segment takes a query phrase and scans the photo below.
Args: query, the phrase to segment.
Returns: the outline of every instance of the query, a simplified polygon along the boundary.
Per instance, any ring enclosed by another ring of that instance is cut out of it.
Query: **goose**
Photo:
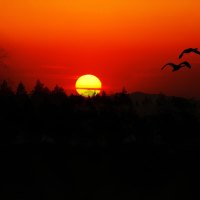
[[[172,71],[172,72],[177,71],[181,68],[184,67],[190,68],[191,70],[191,64],[190,66],[189,62],[185,61],[183,62],[179,63],[181,64],[168,63],[161,68],[162,71],[166,66],[171,66],[173,68]]]
[[[179,59],[181,59],[186,52],[187,54],[192,52],[197,54],[200,55],[200,51],[198,51],[198,48],[189,48],[184,50],[183,50],[181,54],[179,55]]]

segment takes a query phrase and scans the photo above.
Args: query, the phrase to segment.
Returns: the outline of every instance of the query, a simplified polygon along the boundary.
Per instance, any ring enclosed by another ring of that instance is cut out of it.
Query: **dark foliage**
[[[50,141],[56,143],[63,143],[71,145],[90,145],[94,146],[109,145],[113,146],[129,143],[137,143],[152,144],[157,142],[171,144],[183,143],[194,140],[199,137],[198,133],[199,129],[198,101],[190,100],[177,97],[167,97],[161,94],[153,98],[147,94],[142,100],[138,100],[133,94],[128,94],[124,88],[121,93],[117,93],[108,97],[104,91],[101,96],[100,94],[91,98],[86,98],[76,95],[72,95],[68,96],[61,87],[57,86],[51,91],[38,80],[35,86],[31,93],[28,94],[23,83],[19,83],[16,94],[12,91],[7,82],[4,80],[0,86],[0,101],[1,111],[0,115],[2,124],[2,138],[1,143],[15,143],[19,142],[26,143],[40,143]],[[146,114],[142,115],[140,109],[145,110]],[[152,114],[150,108],[154,106]]]
[[[30,94],[21,82],[14,93],[6,81],[0,83],[0,129],[1,137],[0,144],[1,161],[3,169],[1,173],[1,182],[4,186],[0,199],[126,199],[193,199],[192,194],[198,194],[198,186],[193,183],[200,178],[199,169],[199,116],[199,101],[177,97],[168,97],[162,94],[154,95],[148,95],[140,93],[128,94],[125,89],[120,93],[109,95],[105,93],[87,99],[77,95],[67,95],[61,87],[57,86],[51,91],[38,80]]]

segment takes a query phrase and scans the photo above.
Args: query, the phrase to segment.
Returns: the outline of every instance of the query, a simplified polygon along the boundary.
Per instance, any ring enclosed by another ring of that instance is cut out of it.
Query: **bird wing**
[[[164,65],[161,69],[162,71],[166,66],[170,65],[169,66],[173,67],[174,64],[172,63],[168,63]]]
[[[179,56],[179,58],[180,60],[183,56],[186,50],[185,50],[183,51],[182,52]]]
[[[181,63],[180,62],[180,66],[184,65],[189,68],[191,69],[191,66],[189,62],[185,61]]]
[[[186,50],[185,48],[179,56],[179,59],[182,58],[185,53],[189,53],[195,50],[195,48],[187,48]]]
[[[200,51],[198,51],[198,48],[187,48],[189,49],[185,49],[179,56],[179,59],[182,58],[185,53],[189,53],[193,52],[200,55]]]
[[[200,55],[200,50],[199,52],[198,48],[196,48],[192,51],[195,53]]]

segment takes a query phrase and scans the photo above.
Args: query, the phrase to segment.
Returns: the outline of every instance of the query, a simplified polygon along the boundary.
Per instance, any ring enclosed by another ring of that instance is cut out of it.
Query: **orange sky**
[[[170,68],[160,72],[160,68],[167,62],[180,62],[177,58],[182,49],[189,47],[200,47],[200,14],[199,12],[200,4],[199,0],[125,0],[6,0],[2,0],[1,5],[0,20],[0,47],[4,48],[9,54],[9,58],[5,61],[9,67],[6,68],[0,67],[0,79],[8,79],[15,86],[18,81],[24,81],[30,89],[34,84],[36,79],[39,79],[51,88],[57,83],[67,90],[73,90],[77,78],[81,75],[89,73],[98,76],[102,81],[103,89],[109,92],[121,91],[122,87],[126,87],[129,92],[136,91],[140,91],[152,93],[157,93],[162,92],[169,95],[178,95],[190,97],[200,97],[199,89],[200,85],[200,57],[197,55],[187,55],[183,58],[190,61],[193,66],[192,71],[185,69],[175,73],[171,73]]]

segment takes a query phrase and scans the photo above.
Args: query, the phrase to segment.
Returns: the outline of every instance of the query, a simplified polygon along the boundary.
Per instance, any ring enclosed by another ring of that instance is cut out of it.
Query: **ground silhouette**
[[[19,83],[15,93],[7,82],[3,81],[0,85],[0,96],[1,168],[1,182],[3,186],[3,191],[0,195],[2,199],[114,199],[193,199],[193,195],[198,195],[198,186],[195,182],[200,179],[199,168],[199,156],[200,150],[199,146],[200,116],[199,101],[192,99],[188,99],[160,94],[129,93],[124,89],[119,93],[108,95],[104,92],[91,98],[84,98],[78,95],[67,95],[61,87],[57,86],[51,91],[39,80],[32,91],[28,93],[23,83]]]

